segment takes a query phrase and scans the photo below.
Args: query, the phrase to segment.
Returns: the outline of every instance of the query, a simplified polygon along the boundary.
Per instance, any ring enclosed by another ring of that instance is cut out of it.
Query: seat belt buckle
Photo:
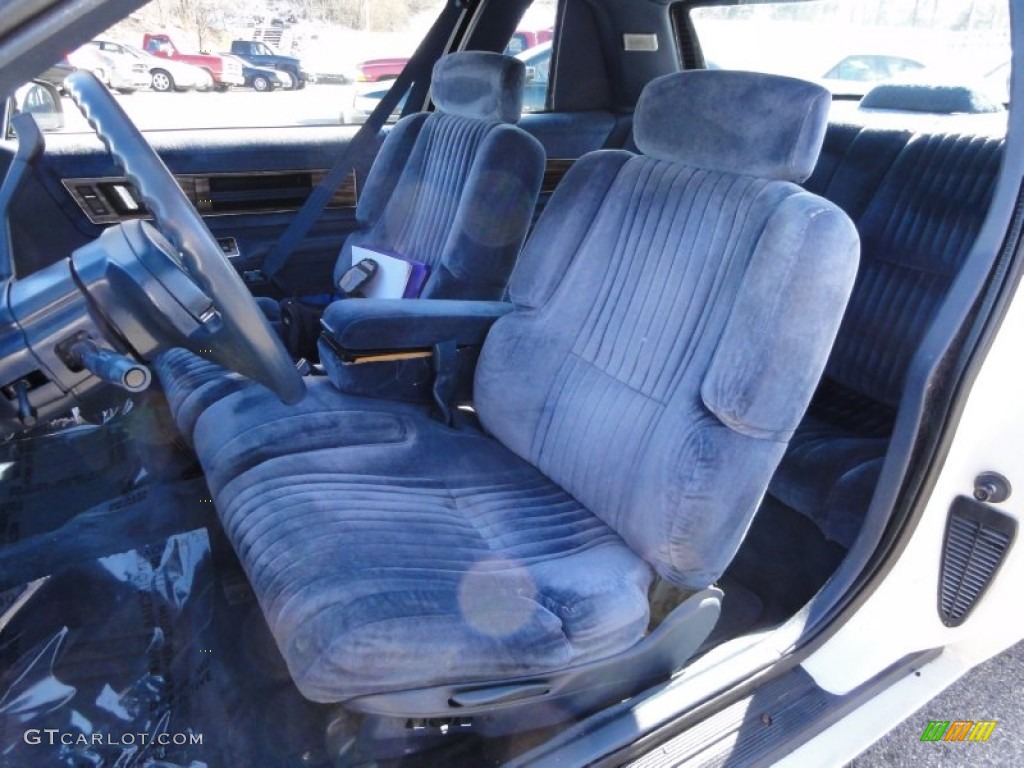
[[[269,279],[265,273],[261,270],[257,269],[258,270],[247,270],[242,272],[242,280],[247,285],[255,285],[267,283]]]

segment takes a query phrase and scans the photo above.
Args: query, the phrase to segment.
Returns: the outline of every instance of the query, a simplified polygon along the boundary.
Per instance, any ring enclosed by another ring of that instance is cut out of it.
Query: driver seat
[[[841,209],[794,184],[811,174],[822,139],[831,98],[823,88],[799,80],[741,72],[701,71],[667,75],[646,86],[635,113],[637,155],[622,150],[596,151],[578,161],[555,192],[522,256],[509,288],[514,309],[491,327],[476,370],[474,406],[484,429],[447,427],[420,405],[345,395],[323,379],[312,380],[302,403],[286,407],[260,386],[225,396],[199,415],[193,438],[220,516],[298,688],[308,699],[393,718],[476,716],[497,723],[502,712],[550,720],[571,717],[671,674],[705,640],[717,616],[720,592],[711,588],[732,558],[819,379],[853,283],[859,254],[856,230]],[[678,590],[681,604],[651,632],[649,590],[655,581]]]

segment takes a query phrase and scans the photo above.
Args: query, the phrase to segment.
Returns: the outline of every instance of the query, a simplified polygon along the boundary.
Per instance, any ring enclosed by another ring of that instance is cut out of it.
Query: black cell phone
[[[375,276],[378,270],[378,263],[372,259],[367,258],[362,260],[347,270],[338,281],[338,289],[343,296],[351,298],[360,296],[362,288]]]

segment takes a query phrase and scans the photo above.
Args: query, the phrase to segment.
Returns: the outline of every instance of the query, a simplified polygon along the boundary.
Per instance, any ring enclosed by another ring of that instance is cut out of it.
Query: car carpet
[[[141,468],[140,457],[134,449],[128,426],[130,417],[121,414],[102,426],[77,424],[12,438],[0,444],[0,546],[6,546],[59,527],[78,513],[102,501],[124,493],[133,486]]]
[[[138,408],[97,427],[70,422],[1,444],[0,531],[4,536],[0,560],[0,766],[51,764],[198,766],[241,765],[299,767],[326,764],[325,735],[329,708],[306,701],[295,688],[240,566],[218,522],[210,491],[201,475],[164,482],[158,478],[186,476],[153,408]],[[144,749],[134,745],[26,745],[25,730],[57,727],[70,734],[203,733],[204,745]]]
[[[729,594],[728,584],[740,585],[757,596],[764,608],[756,622],[744,630],[772,626],[788,619],[807,603],[833,573],[847,552],[844,548],[826,539],[809,519],[767,494],[738,552],[723,577],[724,591]]]
[[[139,414],[97,427],[71,427],[60,432],[13,440],[0,446],[0,533],[6,537],[0,562],[0,765],[31,765],[38,752],[20,757],[26,727],[61,727],[70,732],[124,733],[189,731],[203,734],[204,746],[176,747],[131,756],[132,764],[197,767],[207,765],[328,766],[323,737],[334,708],[305,701],[294,686],[240,566],[220,527],[203,477],[161,482],[139,471],[137,439],[143,431],[152,446],[152,430],[140,430]],[[810,523],[768,497],[731,568],[719,583],[725,593],[722,617],[705,647],[787,618],[822,584],[844,554],[841,548],[824,541]],[[500,739],[454,738],[436,749],[376,762],[379,766],[467,765],[498,764],[538,740],[539,734],[521,734]],[[126,759],[125,747],[108,746],[104,755],[81,752],[80,758]],[[50,698],[34,699],[25,686],[34,681]],[[46,505],[56,492],[61,503]]]
[[[305,701],[294,687],[253,597],[237,585],[244,580],[232,555],[221,550],[218,534],[201,527],[93,560],[81,560],[3,593],[0,608],[0,765],[68,764],[190,766],[327,766],[324,738],[329,708]],[[81,744],[30,745],[25,742],[26,729],[56,728]],[[157,733],[202,735],[202,744],[158,746],[152,743]],[[102,734],[109,743],[89,743],[92,734]],[[152,496],[146,503],[154,514],[168,511],[154,507]],[[140,734],[148,734],[149,746],[140,746]],[[120,743],[124,734],[132,734],[132,744]]]
[[[70,565],[142,546],[170,535],[200,527],[217,525],[215,512],[205,481],[201,477],[170,483],[141,484],[125,494],[111,497],[76,515],[59,527],[26,536],[0,549],[0,590],[28,582],[54,573]]]

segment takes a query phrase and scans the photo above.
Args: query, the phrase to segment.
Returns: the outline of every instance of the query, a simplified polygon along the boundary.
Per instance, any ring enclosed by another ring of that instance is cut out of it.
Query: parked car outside
[[[523,113],[538,112],[546,110],[551,53],[551,44],[550,40],[517,54],[516,58],[524,62],[526,69],[523,93]],[[356,125],[365,123],[371,113],[388,91],[392,77],[370,88],[356,89],[350,106],[341,111],[341,124]],[[405,102],[404,97],[399,103],[391,119],[395,119],[400,114]]]
[[[254,66],[241,58],[230,54],[221,54],[223,60],[237,62],[242,71],[243,86],[259,92],[268,92],[280,88],[290,88],[293,82],[290,75],[286,72],[273,69]]]
[[[523,97],[523,112],[537,112],[546,110],[549,85],[549,75],[552,46],[550,40],[518,53],[516,57],[525,63],[526,70]]]
[[[108,87],[121,93],[131,93],[142,88],[148,88],[150,84],[150,75],[145,65],[136,59],[121,52],[104,51],[91,44],[87,44],[68,55],[68,60],[78,68],[90,70]]]
[[[356,82],[382,82],[396,79],[409,61],[409,57],[388,57],[363,61],[356,65]]]
[[[63,92],[64,86],[64,79],[77,69],[65,57],[52,65],[38,75],[36,79],[52,84],[59,90]]]
[[[409,61],[409,57],[388,57],[363,61],[356,65],[356,75],[354,79],[358,82],[381,82],[396,79]],[[547,42],[549,48],[553,33],[553,29],[549,28],[537,31],[518,29],[513,35],[503,53],[516,56]]]
[[[226,90],[230,87],[244,85],[244,79],[241,65],[237,59],[226,59],[220,55],[203,53],[191,54],[182,53],[167,34],[147,34],[143,36],[143,50],[159,58],[177,61],[198,66],[208,71],[214,82],[214,87],[218,90]]]
[[[251,66],[256,68],[277,70],[286,73],[289,77],[289,83],[287,87],[298,89],[304,88],[308,80],[308,76],[302,67],[301,61],[297,58],[278,54],[269,45],[261,41],[233,40],[231,44],[231,53],[246,62]]]
[[[876,82],[888,79],[900,73],[910,70],[918,70],[923,69],[925,65],[919,61],[901,56],[870,54],[855,54],[844,57],[823,76],[828,79],[849,80],[863,82]]]
[[[926,69],[926,64],[917,59],[898,55],[874,53],[856,53],[845,56],[826,71],[821,78],[821,83],[834,94],[846,96],[862,96],[874,85],[901,75],[906,75]]]
[[[133,46],[106,40],[93,40],[91,44],[104,53],[130,56],[145,66],[150,77],[150,87],[156,92],[167,92],[177,90],[202,90],[211,88],[213,84],[212,77],[202,68],[170,59],[160,58],[147,53]]]
[[[542,44],[550,42],[553,37],[553,28],[548,27],[540,30],[518,29],[511,38],[505,49],[505,53],[512,55],[517,55]]]

